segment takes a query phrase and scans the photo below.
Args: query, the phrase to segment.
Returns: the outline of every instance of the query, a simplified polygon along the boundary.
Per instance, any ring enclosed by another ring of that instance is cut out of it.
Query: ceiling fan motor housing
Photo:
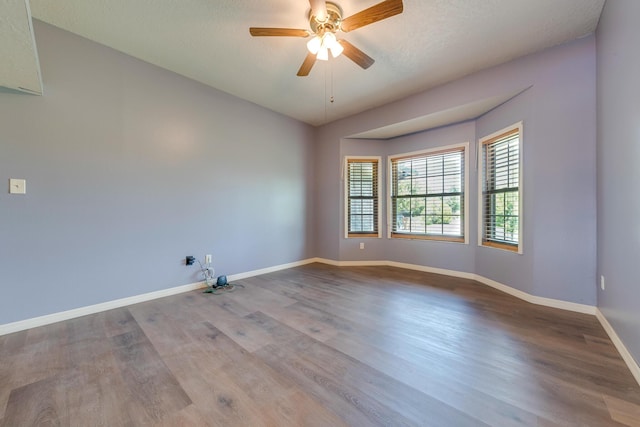
[[[309,15],[309,21],[311,30],[317,35],[321,35],[327,32],[337,32],[340,28],[340,24],[342,20],[342,9],[337,4],[330,2],[326,2],[327,18],[323,21],[317,20],[316,16],[312,14],[314,10],[310,10]]]

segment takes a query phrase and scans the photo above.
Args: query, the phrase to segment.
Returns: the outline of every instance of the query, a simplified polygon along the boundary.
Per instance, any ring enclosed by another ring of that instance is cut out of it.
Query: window
[[[465,216],[465,177],[466,151],[467,143],[433,150],[390,157],[390,216],[391,222],[390,237],[442,240],[464,242],[466,225]]]
[[[481,199],[479,204],[480,214],[479,240],[481,245],[486,246],[496,247],[521,253],[522,199],[521,176],[521,145],[522,123],[502,130],[493,135],[480,140],[482,165],[481,192]]]
[[[379,168],[380,158],[364,158],[348,157],[346,160],[346,216],[346,237],[379,237],[379,207],[378,192]]]

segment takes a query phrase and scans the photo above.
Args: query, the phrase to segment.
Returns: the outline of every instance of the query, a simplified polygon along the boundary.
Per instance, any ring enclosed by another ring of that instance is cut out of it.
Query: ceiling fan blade
[[[403,5],[402,0],[386,0],[367,9],[361,11],[353,15],[342,20],[341,27],[342,31],[348,32],[390,17],[402,13],[403,9]]]
[[[308,76],[311,70],[316,61],[316,54],[311,54],[313,53],[308,52],[299,70],[298,71],[297,76]]]
[[[375,61],[375,60],[367,55],[359,49],[349,42],[345,40],[339,40],[340,45],[344,48],[343,54],[364,69],[368,69]]]
[[[274,36],[297,37],[307,37],[310,35],[309,31],[301,29],[279,28],[272,28],[254,27],[249,28],[251,36]]]
[[[311,15],[316,17],[319,22],[324,21],[327,17],[327,13],[326,4],[325,0],[309,0],[311,8]]]

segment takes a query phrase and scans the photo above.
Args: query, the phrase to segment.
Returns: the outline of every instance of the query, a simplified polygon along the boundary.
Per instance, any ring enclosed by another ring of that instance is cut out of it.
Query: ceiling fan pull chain
[[[331,61],[330,66],[330,101],[333,105],[334,101],[334,82],[333,65],[333,61]]]
[[[327,97],[327,68],[325,65],[324,70],[324,94],[323,98],[324,104],[324,117],[325,123],[327,120],[327,101],[326,103]]]

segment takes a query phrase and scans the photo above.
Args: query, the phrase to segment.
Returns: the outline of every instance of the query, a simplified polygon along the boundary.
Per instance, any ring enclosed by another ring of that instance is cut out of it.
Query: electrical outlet
[[[605,279],[604,275],[601,275],[600,280],[600,284],[601,290],[605,290]]]
[[[206,256],[205,254],[205,263],[210,264],[212,261],[212,256],[211,254],[207,254]]]
[[[360,249],[364,249],[365,247],[365,246],[364,242],[361,242],[359,247]]]
[[[189,266],[194,264],[195,262],[195,257],[193,256],[186,256],[185,259],[185,265]]]
[[[9,182],[10,186],[9,189],[9,193],[14,194],[26,194],[26,180],[22,179],[10,179]]]

